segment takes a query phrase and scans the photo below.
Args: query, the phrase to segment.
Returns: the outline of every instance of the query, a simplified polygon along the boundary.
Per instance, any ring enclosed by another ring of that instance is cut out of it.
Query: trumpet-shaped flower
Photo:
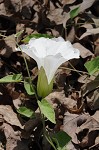
[[[24,44],[20,46],[23,52],[24,52],[36,61],[38,66],[39,71],[38,80],[37,88],[38,94],[39,96],[44,97],[48,95],[51,91],[53,87],[53,79],[56,71],[61,64],[71,59],[75,58],[79,58],[80,53],[78,49],[73,48],[72,44],[68,41],[63,41],[65,40],[61,37],[57,38],[53,38],[51,39],[42,37],[37,39],[34,38],[30,39],[29,43],[25,45]]]

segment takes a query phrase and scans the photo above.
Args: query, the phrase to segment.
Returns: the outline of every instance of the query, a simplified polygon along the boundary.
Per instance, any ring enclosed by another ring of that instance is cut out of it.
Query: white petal
[[[43,65],[48,81],[48,83],[50,83],[54,76],[56,71],[60,65],[66,61],[65,58],[62,57],[61,54],[58,54],[54,56],[47,56],[44,60],[44,67]]]
[[[79,58],[80,53],[78,49],[73,48],[72,44],[68,41],[65,42],[63,38],[59,37],[60,38],[55,38],[51,39],[42,37],[38,39],[36,39],[32,38],[29,42],[29,44],[25,45],[24,44],[20,46],[23,52],[24,52],[36,61],[39,69],[40,69],[41,65],[43,67],[47,76],[48,82],[49,84],[53,78],[56,71],[59,66],[66,61],[67,61],[74,58]]]
[[[34,52],[36,56],[40,58],[44,58],[46,55],[46,45],[45,47],[46,43],[46,40],[48,39],[44,38],[35,39],[34,38],[30,40],[29,43],[29,47],[32,48],[33,48],[33,54]]]
[[[66,41],[61,37],[57,37],[59,38],[52,38],[52,40],[59,42],[59,41],[64,42]]]
[[[60,44],[61,43],[57,42],[54,40],[47,38],[42,37],[38,39],[31,39],[29,43],[29,47],[32,48],[32,47],[35,48],[35,55],[40,58],[43,58],[49,55],[56,55],[58,48]],[[33,50],[34,52],[34,49]]]
[[[64,42],[62,42],[59,47],[57,53],[61,53],[61,54],[66,60],[66,61],[70,59],[77,58],[79,58],[80,53],[79,50],[78,50],[74,48],[73,48],[72,44],[68,41]]]
[[[25,53],[36,61],[39,69],[40,69],[41,66],[43,66],[44,62],[42,58],[37,57],[35,54],[35,49],[33,48],[29,48],[29,47],[28,43],[27,45],[22,44],[24,45],[20,45],[20,48],[15,49],[18,51],[21,51],[22,49],[22,53],[23,51]],[[21,48],[21,50],[19,49]]]

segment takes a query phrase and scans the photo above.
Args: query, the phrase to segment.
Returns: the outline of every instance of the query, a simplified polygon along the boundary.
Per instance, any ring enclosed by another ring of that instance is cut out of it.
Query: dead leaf
[[[89,35],[98,34],[99,32],[99,28],[95,28],[93,29],[87,29],[85,33],[80,37],[80,40]]]
[[[86,121],[86,123],[85,121],[82,125],[77,128],[76,133],[78,137],[79,143],[80,146],[84,148],[85,147],[92,147],[90,146],[94,145],[96,137],[98,136],[99,128],[99,123],[91,117],[88,117]],[[82,137],[80,136],[83,135]]]
[[[99,79],[99,74],[96,78],[95,76],[95,79],[91,80],[93,79],[89,80],[87,80],[87,82],[83,85],[81,89],[82,93],[82,95],[83,97],[87,95],[89,95],[87,94],[93,91],[98,88],[99,88],[99,81],[98,83]]]
[[[5,123],[3,124],[4,128],[4,132],[6,137],[7,142],[6,140],[6,150],[29,150],[28,145],[29,144],[23,141],[25,140],[21,140],[21,139],[20,135],[21,137],[20,132],[16,131],[14,131],[14,130],[9,124]]]
[[[62,24],[63,24],[63,19],[65,18],[66,14],[67,13],[62,14],[63,10],[62,8],[56,8],[58,9],[51,10],[47,16],[50,20],[50,21],[54,21],[57,25]]]
[[[99,122],[99,111],[98,109],[92,117],[98,122]]]
[[[63,124],[63,131],[65,131],[68,135],[72,137],[72,141],[76,144],[78,144],[78,142],[77,137],[75,133],[76,133],[77,126],[77,122],[80,122],[78,123],[82,124],[84,119],[86,119],[86,116],[82,116],[82,118],[80,114],[80,116],[76,114],[71,114],[68,112],[67,111],[64,115]]]
[[[18,118],[16,113],[15,113],[11,107],[12,106],[6,105],[0,105],[0,114],[3,115],[4,120],[10,124],[13,125],[20,127],[22,130],[24,128],[21,124]],[[6,113],[5,114],[5,112],[6,112]]]
[[[9,36],[4,39],[5,45],[3,49],[1,50],[0,54],[7,58],[11,56],[10,55],[14,52],[15,52],[15,50],[16,44],[14,35],[10,35],[12,36]]]
[[[83,46],[79,43],[75,43],[74,42],[73,47],[79,49],[81,57],[84,58],[88,57],[89,56],[94,56],[94,54],[89,50]]]
[[[86,96],[87,104],[91,110],[95,110],[99,109],[99,89],[98,89],[94,91],[93,91]]]
[[[63,125],[63,130],[69,134],[72,138],[72,142],[76,144],[80,145],[80,147],[91,147],[95,142],[96,137],[98,136],[99,128],[99,123],[87,114],[77,115],[68,113],[67,111],[65,114]]]
[[[74,26],[73,26],[70,31],[66,38],[66,40],[68,40],[72,43],[74,41],[75,35],[75,31]]]
[[[83,2],[81,3],[79,12],[83,12],[88,8],[92,6],[92,5],[95,1],[96,0],[91,0],[89,1],[83,0]]]

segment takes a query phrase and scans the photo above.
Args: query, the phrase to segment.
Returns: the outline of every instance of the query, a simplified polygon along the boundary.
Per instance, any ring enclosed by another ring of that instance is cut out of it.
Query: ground
[[[22,73],[24,78],[28,76],[23,57],[21,53],[15,51],[16,41],[19,45],[26,42],[25,38],[30,35],[37,35],[41,36],[41,34],[56,37],[62,36],[64,40],[68,40],[72,43],[74,47],[80,50],[80,59],[74,59],[63,64],[57,71],[55,76],[54,87],[53,91],[46,98],[48,102],[52,105],[55,111],[56,117],[56,125],[46,120],[45,126],[50,132],[50,134],[60,131],[64,131],[71,137],[71,141],[67,144],[66,149],[69,150],[99,150],[99,71],[94,73],[94,75],[89,75],[88,71],[84,65],[87,62],[96,58],[97,57],[99,62],[99,1],[97,0],[92,0],[88,1],[84,0],[79,0],[79,2],[76,0],[27,0],[0,0],[0,79],[8,75]],[[54,150],[51,146],[42,136],[42,122],[39,114],[37,100],[36,102],[35,96],[31,96],[27,94],[22,82],[18,83],[0,83],[0,150]],[[33,80],[33,83],[36,87],[38,71],[36,62],[32,59],[29,56],[25,55],[28,65],[31,76]],[[20,114],[17,110],[20,106],[24,106],[34,111],[36,115],[34,119],[25,116]],[[97,66],[99,70],[99,63],[98,63],[94,66]],[[78,11],[75,11],[77,7]]]

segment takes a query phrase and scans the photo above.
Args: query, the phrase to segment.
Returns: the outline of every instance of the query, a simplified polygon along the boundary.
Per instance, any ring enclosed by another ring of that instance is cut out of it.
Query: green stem
[[[76,68],[74,71],[74,69],[66,67],[58,67],[61,69],[65,69],[79,73],[85,73],[83,74],[90,75],[86,72],[77,70]],[[81,75],[82,74],[80,74],[80,75]]]
[[[49,143],[54,149],[55,150],[57,150],[53,143],[52,139],[50,137],[47,133],[45,126],[45,121],[44,116],[45,115],[41,114],[42,116],[42,120],[43,128],[43,132],[44,136]]]

